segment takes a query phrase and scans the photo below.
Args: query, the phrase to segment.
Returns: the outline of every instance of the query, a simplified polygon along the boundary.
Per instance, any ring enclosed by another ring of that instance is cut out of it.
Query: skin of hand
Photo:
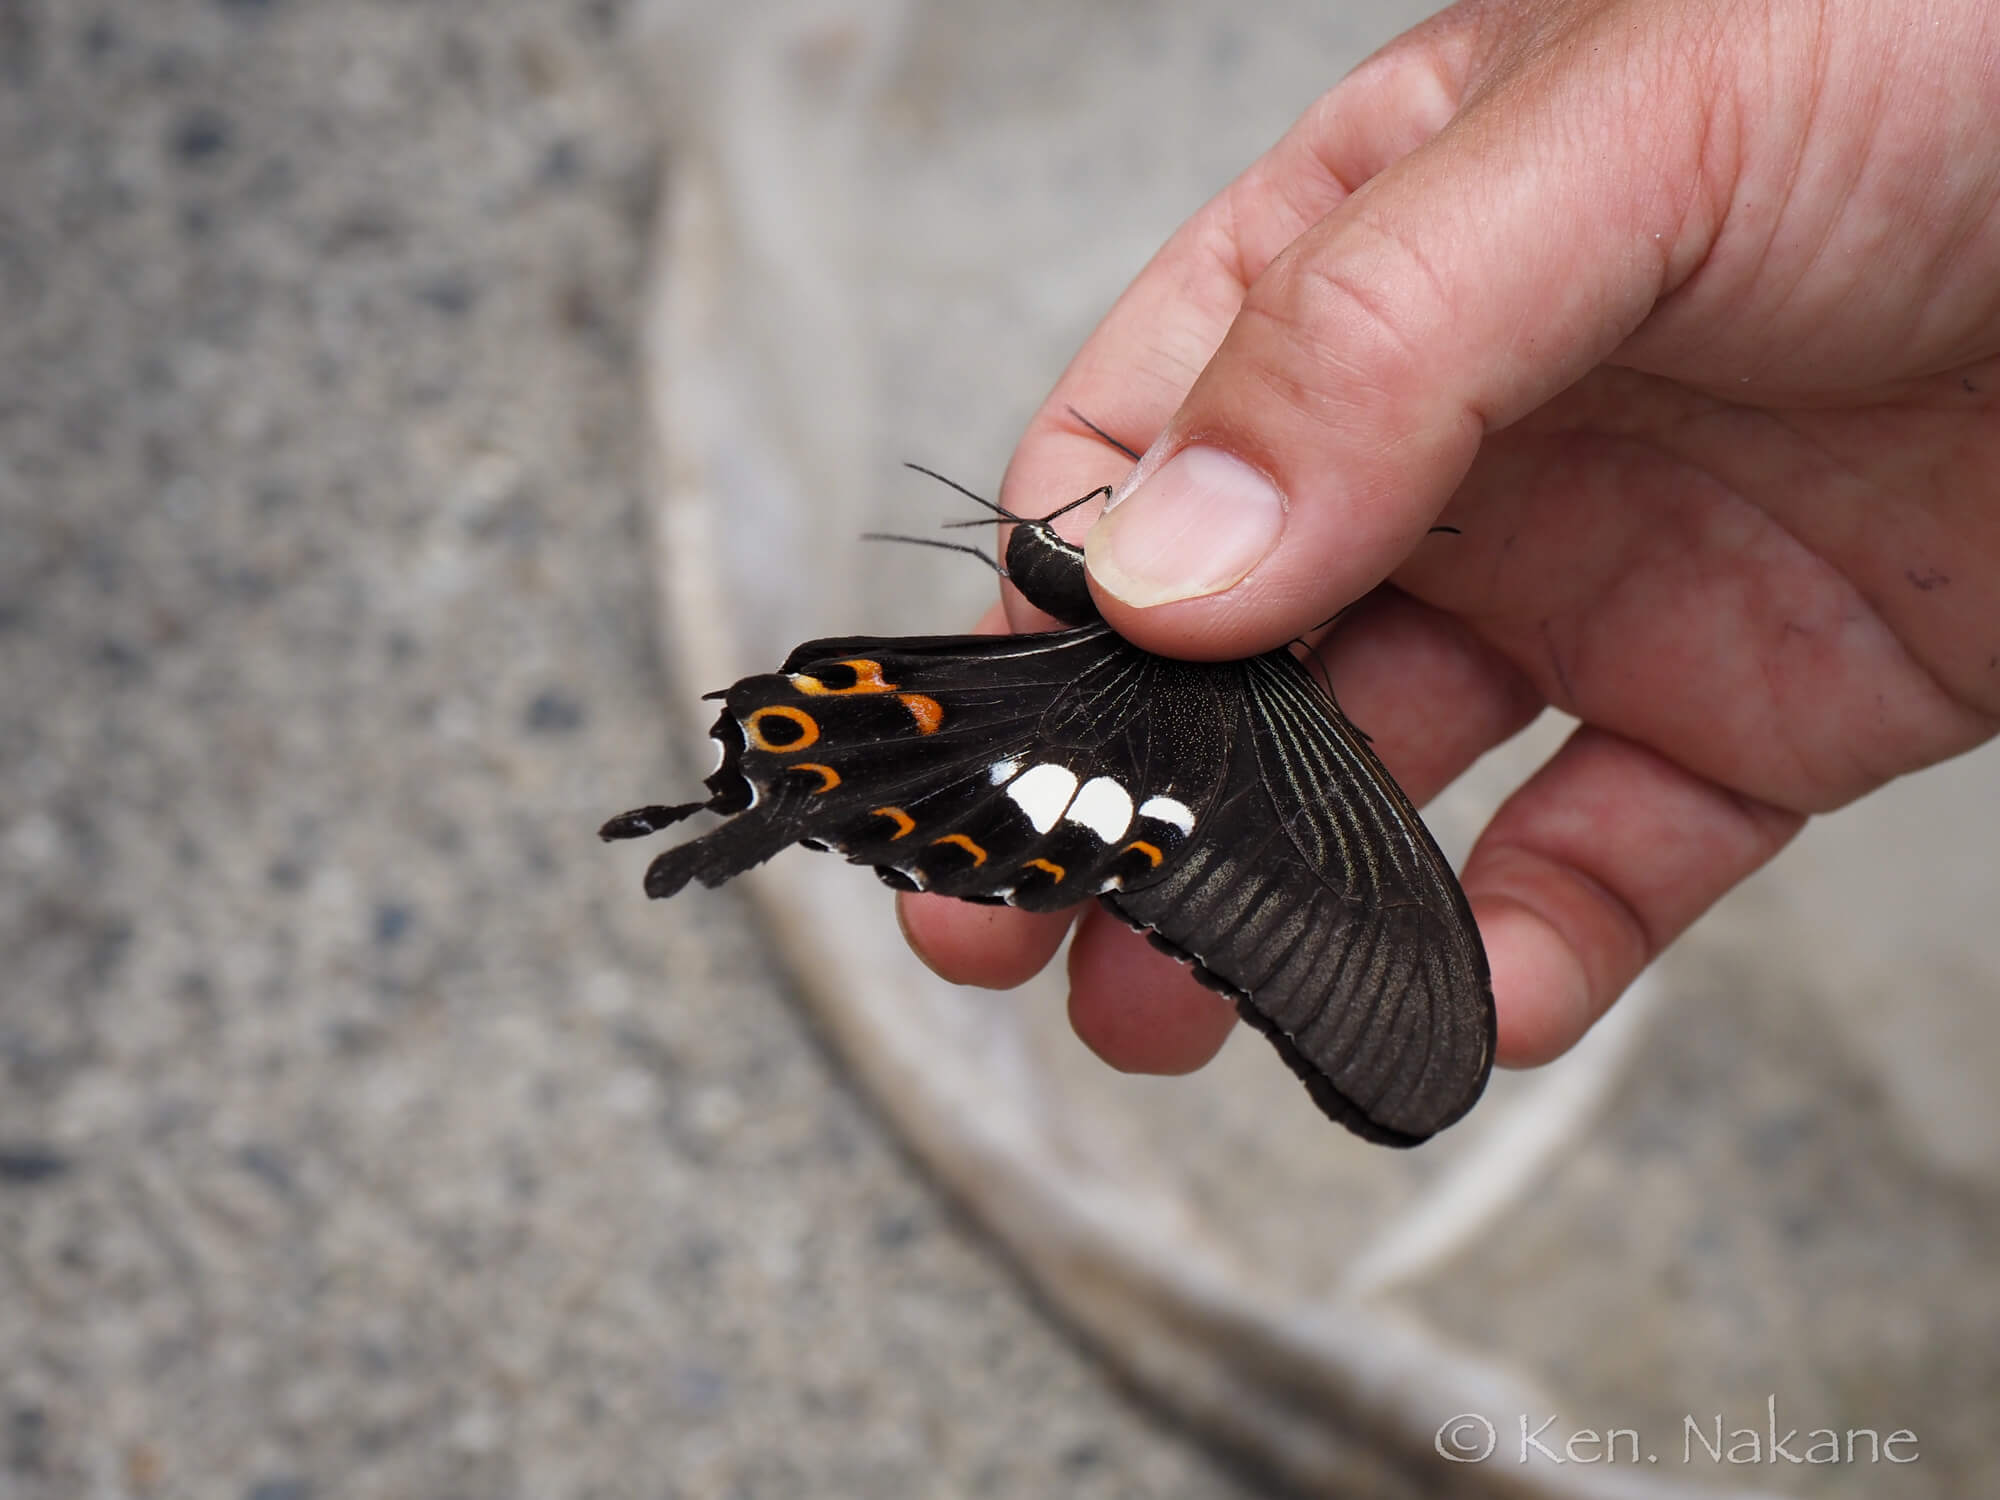
[[[1319,647],[1343,705],[1419,803],[1551,703],[1582,727],[1493,817],[1462,873],[1492,963],[1503,1064],[1537,1064],[1568,1049],[1663,946],[1819,813],[1986,740],[2000,711],[2000,9],[1986,0],[1581,0],[1481,3],[1439,14],[1362,65],[1164,246],[1080,351],[1016,451],[1001,498],[1036,515],[1126,469],[1069,411],[1148,451],[1085,541],[1095,594],[1113,627],[1144,648],[1185,658],[1236,658],[1282,644],[1359,599]],[[1200,1067],[1227,1036],[1234,1010],[1101,909],[1088,908],[1070,950],[1071,1020],[1113,1066],[1161,1073]],[[947,979],[994,986],[1018,984],[1053,956],[1069,919],[906,896],[902,920],[914,948]],[[1005,626],[1048,629],[1049,621],[1010,594]]]

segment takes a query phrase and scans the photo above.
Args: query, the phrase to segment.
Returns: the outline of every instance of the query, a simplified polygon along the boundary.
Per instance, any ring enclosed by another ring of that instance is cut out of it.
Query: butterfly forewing
[[[1423,1139],[1459,1117],[1480,1094],[1491,1066],[1493,1023],[1485,959],[1458,883],[1416,813],[1358,735],[1288,654],[1274,653],[1239,665],[1245,676],[1240,734],[1231,756],[1227,794],[1196,832],[1180,864],[1152,886],[1108,898],[1123,915],[1159,932],[1240,1000],[1245,1017],[1269,1035],[1324,1108],[1361,1133],[1394,1144]]]

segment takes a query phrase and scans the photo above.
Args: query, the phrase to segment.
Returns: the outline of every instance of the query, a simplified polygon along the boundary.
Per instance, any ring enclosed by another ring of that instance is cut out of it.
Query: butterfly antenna
[[[1004,576],[1004,571],[990,554],[975,546],[936,539],[889,533],[870,532],[862,534],[862,540],[899,542],[961,553],[977,557],[997,574]]]
[[[1085,417],[1073,406],[1065,406],[1067,414],[1108,445],[1116,449],[1135,462],[1139,461],[1141,454],[1114,437],[1089,419]]]
[[[979,495],[963,485],[938,472],[913,462],[905,462],[905,467],[940,482],[993,513],[1008,520],[1017,521],[1028,519],[1015,515],[996,503]],[[959,524],[991,524],[982,522]]]

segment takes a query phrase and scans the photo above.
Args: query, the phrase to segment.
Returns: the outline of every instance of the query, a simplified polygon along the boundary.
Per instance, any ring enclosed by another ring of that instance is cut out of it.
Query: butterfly
[[[706,696],[724,703],[711,732],[720,756],[702,801],[637,808],[603,824],[604,840],[644,837],[705,809],[727,821],[655,858],[644,877],[650,897],[671,897],[693,880],[713,888],[797,843],[842,854],[894,887],[1044,912],[1094,898],[1237,1003],[1242,1018],[1266,1035],[1326,1115],[1372,1142],[1411,1147],[1460,1118],[1481,1095],[1492,1065],[1496,1022],[1484,949],[1462,889],[1415,809],[1331,696],[1287,648],[1236,662],[1188,662],[1150,654],[1113,633],[1091,599],[1082,550],[1056,534],[1055,516],[1110,493],[1100,489],[1042,520],[1022,517],[960,489],[1013,524],[1000,570],[1028,600],[1069,628],[1014,636],[839,637],[804,643],[778,668]]]

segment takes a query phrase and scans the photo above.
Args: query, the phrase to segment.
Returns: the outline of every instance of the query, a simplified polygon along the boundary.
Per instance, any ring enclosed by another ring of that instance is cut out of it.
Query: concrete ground
[[[634,308],[655,181],[654,106],[628,71],[631,22],[619,0],[150,0],[146,6],[7,0],[0,11],[0,905],[0,1497],[401,1496],[1246,1496],[1256,1490],[1126,1398],[919,1175],[818,1047],[737,901],[649,907],[592,836],[602,815],[672,782],[644,554]]]

